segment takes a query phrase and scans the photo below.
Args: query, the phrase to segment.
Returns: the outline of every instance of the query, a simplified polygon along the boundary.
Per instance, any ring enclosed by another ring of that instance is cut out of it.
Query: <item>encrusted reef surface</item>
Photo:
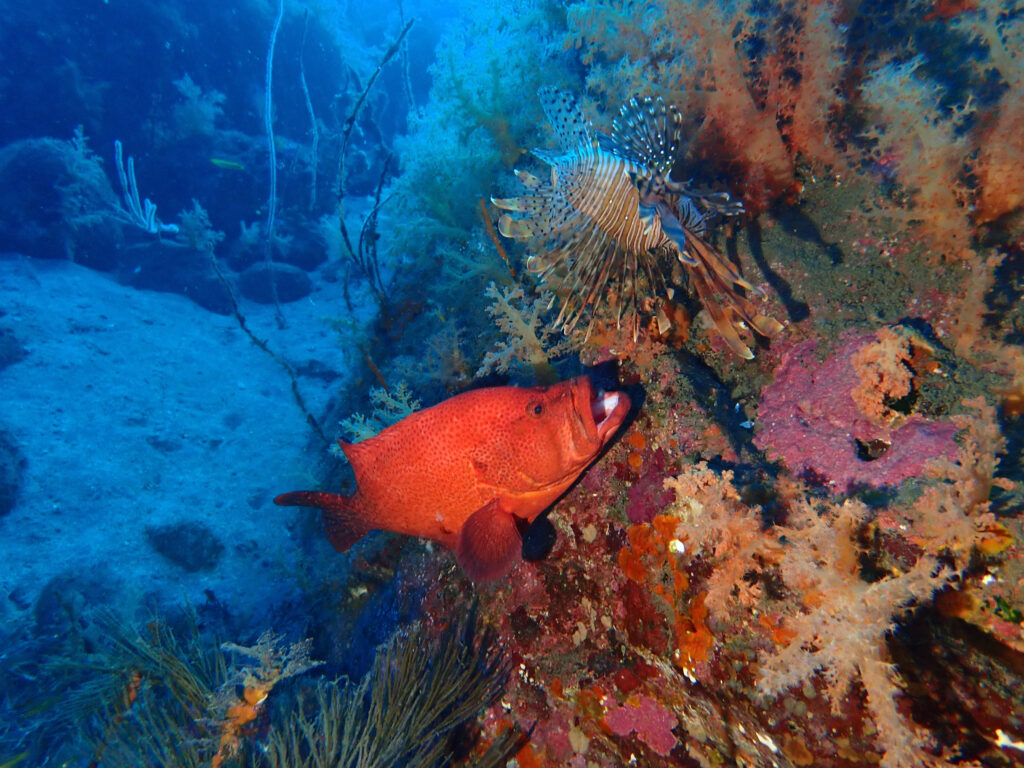
[[[558,540],[545,560],[521,563],[502,584],[478,587],[483,615],[495,624],[516,666],[510,686],[483,726],[484,743],[512,725],[533,731],[516,765],[838,766],[1013,765],[1024,759],[1024,558],[1022,508],[1021,200],[1012,191],[989,212],[987,169],[1020,140],[999,130],[1020,87],[1021,12],[1004,3],[900,4],[889,12],[874,3],[782,2],[761,15],[752,4],[570,3],[565,41],[575,63],[554,79],[564,84],[584,75],[580,101],[603,128],[624,94],[639,93],[677,102],[694,127],[681,165],[695,186],[722,184],[745,203],[746,215],[722,222],[711,239],[750,284],[759,311],[786,325],[769,339],[751,334],[752,361],[735,354],[709,304],[686,288],[639,303],[640,331],[619,320],[615,289],[588,300],[593,324],[567,336],[583,363],[617,362],[619,384],[645,392],[639,413],[615,444],[551,512]],[[579,285],[568,262],[563,273],[513,273],[517,293],[493,304],[508,370],[527,378],[548,363],[564,367],[564,347],[544,356],[552,344],[530,292],[557,307],[560,294]],[[440,624],[463,603],[467,586],[445,558],[423,578],[443,585],[428,597],[426,613]],[[494,239],[511,266],[552,242],[514,245]],[[882,38],[907,34],[915,41],[892,60],[879,54]],[[942,72],[929,57],[969,50],[969,58]]]

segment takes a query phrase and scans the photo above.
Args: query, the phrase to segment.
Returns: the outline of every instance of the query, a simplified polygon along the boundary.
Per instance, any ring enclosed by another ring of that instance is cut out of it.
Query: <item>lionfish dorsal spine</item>
[[[613,131],[610,138],[610,151],[666,178],[678,159],[682,146],[682,117],[675,105],[667,105],[660,97],[639,99],[634,96],[621,107],[619,117],[613,121]]]

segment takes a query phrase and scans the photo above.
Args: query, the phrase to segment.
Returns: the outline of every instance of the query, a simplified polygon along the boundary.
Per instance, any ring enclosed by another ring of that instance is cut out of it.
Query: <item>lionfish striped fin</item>
[[[641,166],[667,178],[670,170],[678,158],[682,144],[682,117],[674,105],[666,105],[661,98],[646,98],[639,100],[634,97],[621,107],[620,116],[613,121],[613,132],[610,138],[610,151]]]
[[[685,196],[680,196],[675,213],[683,227],[694,232],[699,236],[703,237],[707,234],[709,213],[700,210],[694,202],[692,198]]]
[[[688,226],[686,221],[682,221],[672,210],[667,201],[663,200],[655,200],[654,209],[658,216],[663,233],[672,240],[676,248],[676,255],[683,264],[690,266],[696,266],[697,262],[688,252],[686,248],[687,238],[687,230],[693,231],[699,235],[703,235],[700,231]],[[680,206],[684,200],[688,200],[688,198],[680,198]]]
[[[549,187],[540,187],[537,194],[514,198],[500,199],[492,198],[492,203],[501,210],[527,214],[530,222],[540,235],[550,235],[570,224],[580,213],[556,190]],[[522,237],[527,235],[509,235],[505,236]],[[512,218],[505,214],[500,219]]]
[[[529,189],[537,189],[543,184],[542,180],[527,171],[515,168],[514,173],[521,183]]]
[[[553,128],[562,152],[572,151],[582,146],[592,145],[591,124],[573,95],[549,86],[543,86],[537,91],[542,108]],[[548,161],[545,156],[552,153],[542,151],[543,155],[534,150],[542,160]]]
[[[682,261],[695,291],[719,333],[733,352],[744,359],[751,359],[754,355],[738,333],[742,329],[751,328],[762,336],[770,339],[783,329],[783,324],[758,312],[752,301],[742,294],[740,290],[757,291],[750,283],[743,279],[731,263],[708,243],[691,231],[687,231],[687,254],[695,261],[693,265]]]
[[[689,182],[681,182],[666,178],[662,180],[667,192],[699,201],[700,207],[711,213],[725,217],[730,217],[740,215],[746,212],[742,200],[732,199],[728,191],[715,191],[694,188]]]

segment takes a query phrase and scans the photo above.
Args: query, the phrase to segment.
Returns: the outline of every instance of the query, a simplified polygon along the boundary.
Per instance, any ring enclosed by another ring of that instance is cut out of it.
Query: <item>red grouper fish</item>
[[[517,522],[531,522],[571,485],[615,434],[630,410],[629,397],[623,392],[596,392],[586,375],[548,387],[525,388],[509,386],[472,390],[415,413],[358,444],[338,443],[353,467],[358,489],[352,497],[313,491],[286,492],[275,499],[277,505],[322,508],[326,537],[342,553],[371,530],[379,529],[432,539],[453,550],[464,572],[475,581],[495,579],[505,574],[520,556],[521,538]]]

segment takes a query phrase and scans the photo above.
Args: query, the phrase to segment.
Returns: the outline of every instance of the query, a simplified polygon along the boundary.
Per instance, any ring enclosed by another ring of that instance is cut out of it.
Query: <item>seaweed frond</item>
[[[368,768],[401,765],[411,768],[449,764],[453,756],[455,736],[499,700],[506,686],[510,668],[492,630],[477,633],[475,606],[462,622],[450,625],[433,641],[423,623],[397,633],[378,650],[372,669],[360,683],[320,681],[291,718],[271,733],[266,755],[272,768],[346,768],[353,765]],[[522,746],[521,734],[513,733],[496,741],[476,765],[501,765]]]

